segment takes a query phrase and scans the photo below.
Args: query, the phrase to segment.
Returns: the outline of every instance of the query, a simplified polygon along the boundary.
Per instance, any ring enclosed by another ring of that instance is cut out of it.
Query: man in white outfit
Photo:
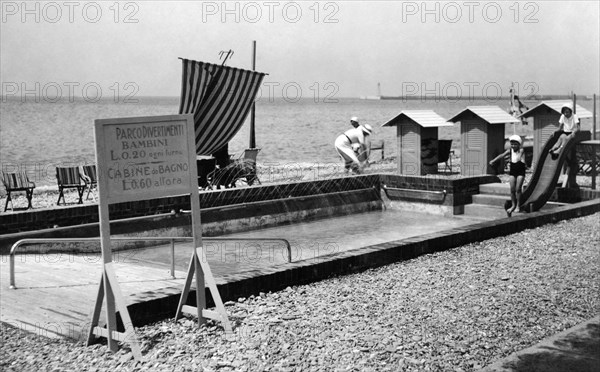
[[[335,147],[344,162],[345,172],[349,172],[351,170],[355,173],[359,174],[362,170],[362,166],[355,152],[355,148],[358,149],[366,145],[365,137],[372,134],[372,127],[367,124],[363,125],[359,125],[355,128],[350,129],[345,132],[336,138],[335,143]]]

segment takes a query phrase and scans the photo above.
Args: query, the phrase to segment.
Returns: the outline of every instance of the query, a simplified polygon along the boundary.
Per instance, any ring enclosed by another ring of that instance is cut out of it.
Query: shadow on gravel
[[[600,325],[596,324],[589,324],[584,332],[569,334],[566,338],[558,340],[554,342],[554,347],[543,347],[541,352],[530,354],[520,355],[517,361],[506,362],[502,367],[515,372],[563,372],[567,371],[572,372],[596,372],[600,371]]]

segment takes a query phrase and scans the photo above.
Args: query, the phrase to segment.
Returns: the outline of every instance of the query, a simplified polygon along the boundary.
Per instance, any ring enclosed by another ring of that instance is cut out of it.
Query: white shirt
[[[524,152],[522,148],[521,147],[518,151],[514,151],[511,147],[510,151],[511,155],[511,160],[509,160],[513,163],[521,162],[525,163],[524,154]]]
[[[365,137],[363,132],[362,129],[358,128],[352,128],[343,133],[347,136],[351,143],[357,143],[363,145],[365,142]]]
[[[559,123],[563,125],[563,131],[566,132],[573,132],[579,122],[579,120],[576,114],[572,114],[570,118],[566,118],[564,114],[560,116]]]

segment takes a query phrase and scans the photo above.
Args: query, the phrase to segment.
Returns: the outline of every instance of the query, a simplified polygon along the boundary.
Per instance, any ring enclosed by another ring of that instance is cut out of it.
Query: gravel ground
[[[332,278],[323,281],[227,303],[228,314],[234,325],[235,339],[228,342],[220,325],[211,322],[199,328],[189,319],[163,321],[137,329],[146,362],[134,361],[126,345],[113,355],[103,344],[88,347],[62,340],[50,340],[3,325],[0,369],[8,371],[98,371],[111,370],[134,371],[440,371],[472,371],[597,315],[600,308],[600,274],[598,268],[600,239],[599,218],[597,214],[549,225],[356,274]]]

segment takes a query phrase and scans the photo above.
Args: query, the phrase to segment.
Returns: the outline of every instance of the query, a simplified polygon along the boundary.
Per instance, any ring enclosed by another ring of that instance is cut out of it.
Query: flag
[[[515,94],[512,85],[509,91],[510,95],[510,103],[509,114],[518,119],[520,115],[529,109],[526,105],[521,102],[518,95]],[[521,117],[520,119],[523,125],[527,125],[528,123],[526,119]]]
[[[186,114],[193,113],[194,119],[196,151],[197,155],[211,155],[231,140],[240,129],[246,118],[256,97],[265,74],[259,72],[190,60],[182,59],[182,87],[180,101],[179,114]]]

